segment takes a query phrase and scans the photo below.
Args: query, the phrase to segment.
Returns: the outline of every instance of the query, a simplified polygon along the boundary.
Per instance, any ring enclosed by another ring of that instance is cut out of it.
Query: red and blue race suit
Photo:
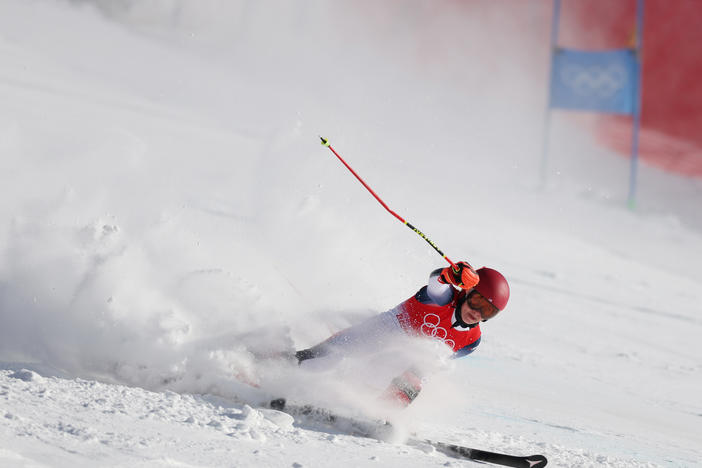
[[[427,291],[427,286],[424,286],[412,297],[403,302],[392,310],[406,334],[429,337],[443,342],[453,350],[456,358],[469,354],[477,348],[481,339],[481,330],[478,324],[471,327],[464,327],[457,324],[457,318],[456,303],[460,295],[459,291],[453,291],[453,296],[449,302],[443,305],[437,304]]]

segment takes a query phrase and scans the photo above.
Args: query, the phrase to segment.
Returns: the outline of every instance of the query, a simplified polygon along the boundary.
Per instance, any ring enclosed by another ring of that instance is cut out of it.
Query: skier
[[[428,283],[413,296],[392,309],[339,332],[318,345],[296,352],[296,358],[300,364],[307,360],[338,353],[343,354],[356,351],[365,351],[382,348],[392,335],[426,337],[441,341],[454,352],[453,357],[461,357],[473,352],[480,343],[481,333],[479,322],[489,320],[505,308],[509,297],[509,286],[503,275],[494,269],[484,267],[476,270],[466,262],[458,262],[455,270],[452,266],[435,270],[430,274]],[[413,366],[394,379],[384,394],[385,398],[405,407],[415,399],[421,390],[423,371]]]

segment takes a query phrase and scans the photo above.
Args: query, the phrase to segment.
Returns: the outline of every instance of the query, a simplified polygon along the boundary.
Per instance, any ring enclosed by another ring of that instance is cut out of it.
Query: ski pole
[[[321,144],[329,149],[373,196],[387,211],[417,234],[433,247],[452,267],[457,273],[459,270],[455,263],[450,260],[427,236],[388,207],[386,204],[371,188],[337,152],[330,144],[328,140],[320,136]]]

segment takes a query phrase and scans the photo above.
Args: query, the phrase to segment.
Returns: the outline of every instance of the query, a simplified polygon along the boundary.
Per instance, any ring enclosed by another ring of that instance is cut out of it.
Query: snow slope
[[[702,224],[700,183],[641,166],[637,211],[626,210],[628,163],[600,149],[565,116],[555,117],[548,184],[538,185],[547,32],[525,29],[503,10],[537,18],[550,12],[538,2],[460,4],[323,2],[84,2],[1,0],[0,5],[0,184],[0,369],[0,464],[11,466],[324,466],[408,466],[469,465],[422,448],[380,443],[292,425],[285,416],[258,408],[234,375],[252,371],[251,345],[281,350],[306,347],[365,317],[388,309],[415,292],[442,261],[431,248],[389,216],[317,142],[322,133],[394,209],[433,239],[453,259],[497,267],[509,277],[513,292],[508,310],[485,326],[479,351],[438,371],[409,410],[393,417],[399,427],[431,438],[512,453],[544,453],[555,466],[694,466],[702,457],[700,388],[701,382]],[[356,412],[391,378],[388,355],[375,360],[376,378],[350,390],[339,383],[364,370],[362,363],[350,361],[322,375],[268,368],[262,377],[272,390]]]

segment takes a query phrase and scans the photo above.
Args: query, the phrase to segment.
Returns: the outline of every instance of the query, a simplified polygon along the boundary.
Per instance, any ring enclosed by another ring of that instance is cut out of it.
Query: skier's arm
[[[436,269],[430,275],[427,285],[427,292],[432,301],[439,305],[446,305],[452,300],[455,288],[468,290],[474,287],[478,283],[479,279],[477,272],[466,262],[458,262],[456,271],[451,267]]]
[[[442,271],[441,267],[431,272],[427,284],[427,293],[432,301],[438,305],[445,305],[452,301],[454,289],[450,284],[446,284],[439,281],[439,276]]]
[[[460,358],[472,353],[478,346],[480,344],[481,338],[478,338],[477,340],[465,346],[454,353],[451,357],[451,359],[455,359]]]

